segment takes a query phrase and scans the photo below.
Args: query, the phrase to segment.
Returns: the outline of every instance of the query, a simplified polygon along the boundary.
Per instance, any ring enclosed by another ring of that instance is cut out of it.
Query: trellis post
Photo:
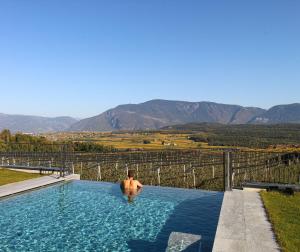
[[[193,183],[195,189],[196,187],[196,180],[195,173],[195,169],[192,170],[193,176]]]
[[[223,159],[224,163],[224,191],[231,191],[232,189],[232,153],[230,151],[226,151],[223,153],[224,157]]]
[[[160,185],[160,168],[158,168],[157,170],[158,182],[159,187]]]
[[[186,182],[186,167],[187,166],[183,165],[184,178],[184,182]]]
[[[97,165],[98,169],[98,173],[97,180],[99,181],[100,180],[101,182],[102,178],[101,173],[101,167],[99,162]]]

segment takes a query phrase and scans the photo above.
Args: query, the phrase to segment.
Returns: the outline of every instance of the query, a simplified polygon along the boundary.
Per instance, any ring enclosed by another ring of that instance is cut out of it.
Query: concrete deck
[[[270,252],[280,251],[274,237],[271,225],[268,220],[261,200],[258,192],[253,192],[238,190],[234,190],[230,192],[225,192],[215,239],[214,243],[213,252]]]
[[[74,175],[69,175],[62,178],[59,178],[57,175],[45,176],[38,178],[26,180],[9,184],[1,186],[0,187],[0,198],[9,196],[15,194],[30,190],[49,185],[64,181],[80,179],[80,176],[76,174],[72,174]]]

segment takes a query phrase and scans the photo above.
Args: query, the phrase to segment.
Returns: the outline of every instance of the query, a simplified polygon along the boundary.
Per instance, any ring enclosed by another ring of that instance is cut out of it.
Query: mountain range
[[[33,132],[37,133],[41,132],[56,131],[105,131],[128,130],[158,129],[162,127],[195,122],[198,123],[203,122],[227,124],[267,124],[290,123],[300,123],[300,103],[275,106],[267,110],[256,107],[246,107],[235,105],[222,104],[211,102],[192,102],[180,101],[158,100],[152,100],[138,104],[130,104],[120,105],[112,109],[110,109],[96,116],[80,120],[69,117],[60,117],[52,118],[32,116],[0,114],[0,129],[7,128],[13,131]]]
[[[81,120],[73,124],[69,130],[74,131],[102,131],[125,130],[156,129],[166,126],[180,124],[195,122],[204,122],[228,124],[264,124],[287,123],[300,123],[300,104],[279,105],[267,110],[255,107],[244,107],[237,105],[231,105],[208,102],[191,102],[179,101],[157,100],[152,100],[139,104],[134,104],[120,105],[101,114],[93,117]]]
[[[13,132],[37,133],[51,132],[60,131],[65,131],[69,129],[71,125],[75,123],[78,120],[71,117],[53,117],[55,118],[37,116],[23,115],[11,115],[0,113],[0,130],[7,129],[11,130]]]

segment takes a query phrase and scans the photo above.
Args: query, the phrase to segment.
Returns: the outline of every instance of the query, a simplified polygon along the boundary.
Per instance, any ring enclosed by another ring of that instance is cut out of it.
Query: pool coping
[[[272,226],[268,219],[260,196],[258,192],[239,190],[235,190],[231,191],[226,191],[224,195],[222,206],[212,252],[250,252],[255,251],[274,252],[280,251],[279,247],[276,241],[275,235],[273,231]]]
[[[16,195],[29,191],[56,184],[68,181],[75,180],[79,180],[80,176],[77,174],[72,174],[64,177],[59,177],[55,175],[45,176],[38,178],[31,179],[17,182],[4,185],[0,186],[0,200],[7,197]]]

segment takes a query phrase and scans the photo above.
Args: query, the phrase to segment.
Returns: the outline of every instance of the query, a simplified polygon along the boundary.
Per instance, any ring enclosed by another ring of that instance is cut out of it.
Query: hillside
[[[0,130],[9,129],[13,132],[18,132],[18,131],[30,133],[39,133],[57,131],[63,131],[68,129],[71,125],[77,121],[76,119],[69,117],[55,117],[53,118],[36,116],[22,115],[12,115],[4,114],[0,113]]]
[[[124,130],[157,129],[164,126],[192,122],[205,122],[229,124],[241,124],[246,123],[263,114],[265,110],[258,108],[248,107],[244,107],[236,105],[229,105],[210,102],[191,102],[179,101],[157,100],[153,100],[139,104],[133,104],[121,105],[113,109],[111,109],[97,116],[81,120],[70,127],[69,131],[103,131]]]
[[[252,120],[252,123],[266,123],[270,124],[283,123],[300,123],[300,103],[293,103],[295,104],[281,105],[275,106],[270,109],[265,113],[262,115],[257,117]]]

